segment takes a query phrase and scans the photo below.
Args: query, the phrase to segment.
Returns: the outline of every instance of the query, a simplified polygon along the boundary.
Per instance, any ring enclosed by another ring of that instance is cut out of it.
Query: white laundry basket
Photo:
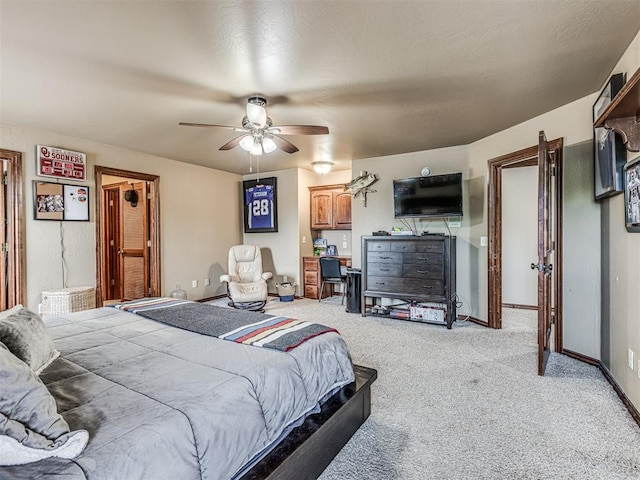
[[[55,315],[64,313],[68,313],[95,308],[95,291],[94,287],[82,286],[84,287],[75,287],[46,291],[42,291],[42,315]]]

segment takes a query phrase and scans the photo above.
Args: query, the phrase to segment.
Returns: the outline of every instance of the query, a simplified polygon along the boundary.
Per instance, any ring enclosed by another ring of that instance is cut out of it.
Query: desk
[[[321,284],[321,275],[319,262],[320,256],[311,256],[307,257],[303,257],[303,262],[304,298],[319,299],[320,288]],[[351,256],[337,256],[340,262],[340,265],[344,267],[351,267],[352,263]],[[325,295],[329,295],[329,284],[325,288]]]

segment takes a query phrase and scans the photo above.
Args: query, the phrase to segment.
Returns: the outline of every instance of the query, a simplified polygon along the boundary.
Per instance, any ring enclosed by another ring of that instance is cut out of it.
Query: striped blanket
[[[111,305],[114,307],[126,311],[179,328],[237,343],[286,351],[293,349],[309,339],[327,332],[338,332],[334,329],[323,325],[291,318],[237,310],[185,300],[161,297],[159,298],[147,298]]]

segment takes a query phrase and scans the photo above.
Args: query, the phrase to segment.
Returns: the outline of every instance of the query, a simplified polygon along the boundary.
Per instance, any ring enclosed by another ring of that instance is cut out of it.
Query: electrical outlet
[[[634,359],[635,355],[633,350],[629,349],[628,350],[628,364],[630,369],[633,370],[634,368]]]
[[[211,283],[210,278],[205,278],[204,281],[204,285],[206,286],[210,286]]]
[[[488,246],[488,237],[486,236],[481,236],[480,239],[480,246]]]
[[[342,248],[345,249],[347,248],[347,243],[345,240],[342,244]]]
[[[192,288],[197,288],[198,286],[198,282],[197,280],[193,280],[192,283]]]
[[[638,377],[640,380],[640,359],[638,359],[637,362],[637,367],[638,365],[637,372]]]

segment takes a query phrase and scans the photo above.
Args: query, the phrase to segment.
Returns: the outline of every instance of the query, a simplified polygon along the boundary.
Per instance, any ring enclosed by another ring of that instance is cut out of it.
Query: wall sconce
[[[317,161],[314,161],[311,163],[315,172],[319,174],[323,175],[329,172],[333,166],[333,162],[325,160],[321,160]]]

